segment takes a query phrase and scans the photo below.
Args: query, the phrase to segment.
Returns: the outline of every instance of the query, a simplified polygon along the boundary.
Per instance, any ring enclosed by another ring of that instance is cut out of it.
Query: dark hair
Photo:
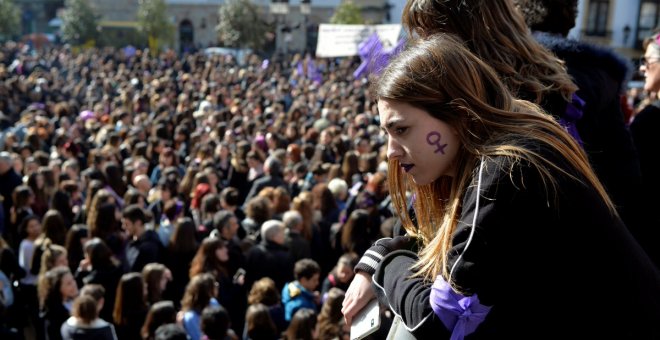
[[[117,288],[115,303],[113,314],[114,323],[117,325],[124,325],[128,323],[127,317],[130,313],[146,309],[147,306],[145,301],[144,290],[144,282],[140,273],[127,273],[122,276],[118,285]]]
[[[186,288],[184,296],[181,302],[183,312],[184,311],[192,310],[201,313],[203,309],[209,305],[211,298],[214,297],[216,281],[212,274],[208,273],[202,273],[192,277]]]
[[[112,268],[115,264],[113,258],[113,254],[110,248],[106,245],[104,241],[99,238],[95,237],[87,241],[84,246],[84,251],[89,257],[91,266],[95,269],[105,269]]]
[[[64,221],[61,214],[56,210],[52,209],[47,211],[42,220],[42,232],[47,238],[51,239],[54,244],[64,245],[67,231],[67,227],[65,226]]]
[[[226,338],[230,324],[230,319],[229,314],[225,308],[221,306],[208,306],[202,311],[201,320],[201,330],[203,334],[207,336],[209,340],[221,340]]]
[[[235,217],[234,213],[231,212],[226,210],[221,210],[214,215],[213,220],[213,227],[220,232],[226,227],[227,227],[230,220]]]
[[[190,278],[202,273],[211,273],[216,277],[228,275],[224,264],[220,262],[216,255],[216,251],[221,248],[226,247],[225,241],[216,237],[207,237],[202,242],[191,263],[189,273]]]
[[[160,287],[160,283],[165,274],[169,269],[165,265],[158,263],[148,263],[142,270],[142,275],[146,285],[147,289],[147,300],[148,304],[152,304],[157,302],[161,300],[163,292]]]
[[[224,201],[227,205],[232,206],[238,206],[240,203],[240,195],[237,189],[233,187],[227,187],[221,191],[220,196],[221,201]]]
[[[315,261],[311,259],[301,259],[296,262],[294,268],[294,276],[296,280],[300,280],[302,278],[308,279],[312,278],[315,274],[319,274],[321,270],[319,264]]]
[[[81,245],[81,240],[89,237],[89,233],[86,225],[82,224],[75,224],[69,230],[66,235],[65,247],[67,251],[68,257],[69,267],[74,271],[77,267],[79,263],[84,257],[84,251],[82,243]]]
[[[338,288],[333,287],[328,291],[328,295],[322,307],[318,317],[319,338],[324,339],[331,339],[339,336],[340,330],[340,322],[343,316],[341,312],[342,304],[345,297],[345,292]]]
[[[192,219],[188,217],[183,217],[176,220],[175,226],[170,240],[169,249],[172,254],[191,253],[197,250],[196,233],[195,225]]]
[[[255,339],[272,339],[277,338],[277,329],[270,315],[268,307],[263,304],[259,303],[248,306],[246,314],[246,324],[248,337]]]
[[[147,313],[146,318],[141,330],[141,335],[143,339],[154,339],[157,329],[161,326],[167,324],[174,324],[176,321],[176,315],[177,311],[172,301],[159,301],[152,305]]]
[[[176,324],[166,324],[157,328],[155,332],[155,340],[188,340],[188,336],[185,330]]]
[[[274,280],[268,277],[265,277],[258,280],[253,283],[248,296],[248,304],[253,305],[251,304],[261,303],[267,306],[272,306],[276,305],[281,302],[279,291],[277,289]]]
[[[297,310],[292,317],[290,324],[285,333],[283,338],[286,340],[314,340],[313,333],[315,329],[317,321],[317,317],[314,310],[307,308],[302,308]]]
[[[126,219],[132,222],[136,222],[139,221],[145,224],[151,220],[151,215],[138,205],[134,204],[126,207],[123,211],[122,216]]]

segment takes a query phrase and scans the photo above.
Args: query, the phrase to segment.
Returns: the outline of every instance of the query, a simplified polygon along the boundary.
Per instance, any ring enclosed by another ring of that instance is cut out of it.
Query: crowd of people
[[[341,325],[340,298],[350,282],[357,259],[376,239],[388,234],[385,221],[392,216],[386,194],[383,145],[372,101],[361,80],[352,80],[353,60],[315,60],[293,56],[265,61],[255,55],[244,61],[221,55],[188,54],[180,57],[167,52],[154,57],[146,50],[127,57],[121,50],[99,49],[74,53],[65,46],[35,51],[24,45],[8,43],[2,47],[0,60],[0,109],[3,113],[0,148],[0,183],[3,207],[1,220],[3,287],[13,291],[13,301],[5,300],[2,322],[5,332],[14,329],[20,336],[56,339],[94,324],[94,333],[113,334],[122,339],[153,338],[158,325],[178,322],[192,340],[208,336],[202,326],[217,327],[219,323],[241,338],[278,338],[281,333],[310,331],[318,318],[323,338],[339,337],[346,332]],[[321,82],[306,74],[312,63],[325,76]],[[92,299],[97,302],[98,312],[89,309]]]
[[[437,7],[432,0],[408,0],[402,21],[411,38],[409,44],[376,79],[354,78],[357,60],[288,55],[264,59],[254,54],[241,61],[230,55],[156,53],[146,50],[89,49],[74,53],[67,45],[38,50],[12,41],[0,47],[0,320],[0,338],[9,339],[346,339],[354,315],[375,296],[381,301],[384,323],[373,338],[384,338],[390,322],[398,317],[418,339],[433,335],[458,338],[471,333],[484,337],[515,334],[514,318],[536,330],[555,324],[553,332],[586,324],[593,334],[601,334],[577,306],[558,312],[572,298],[598,307],[598,320],[624,320],[621,327],[601,328],[611,335],[648,335],[647,321],[660,314],[656,218],[647,213],[657,197],[651,193],[650,142],[639,132],[646,109],[637,118],[625,120],[622,96],[627,64],[610,53],[600,52],[564,38],[573,23],[552,29],[558,11],[533,11],[541,1],[515,0],[521,12],[508,1],[449,1]],[[658,38],[651,39],[642,71],[651,72],[660,58]],[[447,296],[477,309],[471,318],[451,314]],[[543,311],[520,316],[521,305],[533,297]],[[625,302],[604,297],[616,288],[626,291]]]

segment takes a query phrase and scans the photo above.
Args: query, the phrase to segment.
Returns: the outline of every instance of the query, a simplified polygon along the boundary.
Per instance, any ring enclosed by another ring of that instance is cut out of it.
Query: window
[[[640,5],[640,12],[638,22],[637,41],[637,45],[640,46],[642,41],[649,36],[653,34],[653,31],[658,24],[658,17],[659,1],[657,0],[651,1],[643,1]]]
[[[588,16],[588,20],[587,25],[586,34],[592,36],[606,36],[608,32],[607,31],[607,26],[609,14],[609,0],[593,0],[589,2]]]

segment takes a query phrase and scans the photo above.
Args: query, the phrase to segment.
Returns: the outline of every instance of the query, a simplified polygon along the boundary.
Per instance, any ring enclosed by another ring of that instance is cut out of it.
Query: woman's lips
[[[406,173],[408,173],[414,166],[414,164],[401,164],[401,166]]]

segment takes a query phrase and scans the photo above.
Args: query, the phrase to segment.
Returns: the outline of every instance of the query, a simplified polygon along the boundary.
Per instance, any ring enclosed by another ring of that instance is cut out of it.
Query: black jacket
[[[477,294],[482,304],[493,306],[485,321],[469,339],[554,338],[659,339],[660,333],[660,276],[651,262],[619,219],[611,214],[593,189],[553,169],[549,169],[557,179],[556,194],[552,191],[547,195],[537,170],[523,164],[516,164],[510,172],[506,170],[511,164],[503,157],[485,161],[481,184],[474,180],[462,200],[462,212],[453,237],[449,257],[448,270],[455,265],[452,277],[457,288],[465,295]],[[373,277],[375,286],[381,297],[418,338],[436,338],[447,331],[433,314],[429,303],[430,285],[418,278],[410,278],[410,266],[414,261],[414,252],[392,252],[385,256]],[[561,158],[544,152],[559,168],[568,169]],[[482,188],[479,196],[476,187]],[[468,242],[474,227],[472,239]]]
[[[155,262],[161,263],[163,262],[164,250],[159,238],[155,231],[151,230],[147,230],[136,240],[129,242],[126,252],[127,272],[141,272],[142,270],[147,264]]]
[[[630,132],[626,124],[620,102],[629,74],[630,67],[628,62],[610,49],[543,33],[534,33],[539,42],[566,62],[567,70],[579,89],[576,94],[586,102],[582,118],[577,121],[577,128],[593,168],[614,202],[623,221],[660,269],[660,253],[654,243],[647,243],[648,240],[656,240],[660,238],[660,226],[653,223],[647,209],[642,208],[644,201],[641,195],[643,190],[640,163],[637,150],[639,143],[634,143]],[[655,224],[659,228],[652,228]]]
[[[264,277],[268,277],[272,278],[279,292],[286,283],[293,280],[293,272],[294,264],[288,249],[284,246],[275,243],[270,241],[263,240],[261,243],[251,248],[246,258],[246,268],[245,287],[251,287],[254,282]]]

